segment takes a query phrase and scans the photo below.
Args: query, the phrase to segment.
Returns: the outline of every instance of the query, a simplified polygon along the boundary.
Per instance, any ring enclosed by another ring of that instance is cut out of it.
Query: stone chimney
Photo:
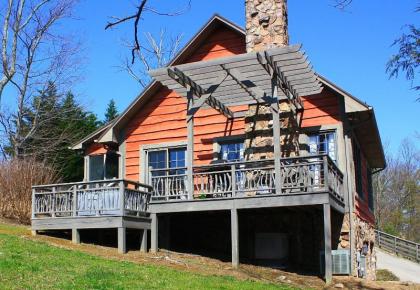
[[[264,50],[270,48],[288,45],[289,42],[288,31],[287,0],[245,0],[246,10],[246,46],[247,52],[258,51]]]
[[[246,10],[246,44],[247,52],[261,51],[266,49],[288,45],[289,38],[288,31],[287,0],[245,0]],[[265,105],[250,105],[245,118],[245,160],[251,160],[270,159],[274,157],[273,147],[272,118],[270,107]],[[281,118],[281,132],[282,156],[288,156],[295,155],[298,150],[298,135],[292,127],[290,114],[292,113],[288,104],[285,100],[280,102]]]

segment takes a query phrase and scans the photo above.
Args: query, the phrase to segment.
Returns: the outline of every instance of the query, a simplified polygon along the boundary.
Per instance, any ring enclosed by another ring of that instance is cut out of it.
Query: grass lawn
[[[7,289],[296,289],[285,285],[278,285],[249,281],[241,281],[231,277],[223,276],[207,276],[169,268],[164,266],[144,265],[121,261],[109,260],[80,252],[50,246],[42,242],[32,241],[20,236],[20,230],[16,228],[16,234],[3,234],[1,230],[12,226],[0,224],[0,289]],[[12,229],[8,228],[8,233]]]

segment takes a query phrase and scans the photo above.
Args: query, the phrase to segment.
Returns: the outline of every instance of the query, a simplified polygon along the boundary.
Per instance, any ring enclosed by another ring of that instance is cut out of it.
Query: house
[[[151,71],[153,81],[118,118],[74,145],[73,149],[85,152],[85,181],[73,184],[34,186],[32,230],[72,229],[74,242],[80,242],[80,228],[118,228],[118,248],[125,253],[126,227],[142,230],[141,250],[147,251],[147,233],[150,229],[150,251],[156,251],[160,248],[196,253],[231,260],[234,267],[240,262],[287,268],[298,271],[323,272],[328,281],[333,273],[341,273],[332,265],[339,263],[339,255],[343,255],[343,273],[372,277],[375,268],[373,199],[371,177],[374,172],[385,167],[385,159],[373,109],[311,69],[299,45],[269,49],[260,53],[246,53],[245,30],[215,14],[170,63],[168,67]]]

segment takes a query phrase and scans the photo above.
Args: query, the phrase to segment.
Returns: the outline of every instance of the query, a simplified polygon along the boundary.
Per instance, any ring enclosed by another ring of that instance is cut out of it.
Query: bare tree
[[[75,81],[78,60],[79,43],[75,42],[73,37],[65,37],[56,28],[63,19],[70,18],[76,0],[8,0],[2,19],[3,26],[2,33],[2,59],[0,87],[0,128],[2,135],[7,135],[16,157],[20,154],[20,149],[26,141],[36,135],[38,128],[43,124],[39,123],[41,115],[45,113],[35,106],[34,110],[35,114],[29,128],[24,131],[24,120],[27,114],[28,108],[34,104],[33,99],[37,93],[45,91],[48,85],[52,83],[57,87],[68,85]],[[9,93],[8,108],[2,103],[7,85]],[[4,155],[5,140],[3,138],[1,147]]]
[[[420,230],[420,218],[419,214],[420,208],[420,153],[414,142],[407,139],[402,142],[398,152],[396,155],[387,154],[387,168],[383,171],[375,175],[373,181],[373,186],[375,194],[375,215],[378,228],[397,235],[401,235],[409,239],[420,240],[419,232]]]
[[[124,17],[112,17],[113,21],[109,21],[105,27],[105,30],[112,28],[126,22],[133,21],[133,30],[134,32],[133,36],[133,40],[130,46],[131,50],[131,62],[133,65],[137,56],[141,56],[141,50],[145,48],[142,44],[141,32],[139,31],[140,21],[145,13],[149,12],[152,14],[163,16],[177,16],[182,14],[189,10],[191,6],[191,0],[187,0],[187,3],[181,9],[169,12],[161,11],[151,6],[146,5],[153,1],[149,0],[139,0],[139,5],[137,6],[134,14]],[[146,42],[148,37],[146,32]]]
[[[179,34],[174,37],[167,36],[166,30],[162,29],[157,37],[149,32],[144,33],[145,42],[142,46],[142,49],[135,51],[135,58],[139,60],[139,61],[133,63],[127,56],[122,61],[120,68],[128,73],[134,80],[138,82],[141,87],[146,87],[150,81],[150,77],[148,71],[155,68],[166,66],[172,58],[173,59],[179,50],[183,35]],[[125,42],[122,44],[127,47],[131,47],[129,43]]]

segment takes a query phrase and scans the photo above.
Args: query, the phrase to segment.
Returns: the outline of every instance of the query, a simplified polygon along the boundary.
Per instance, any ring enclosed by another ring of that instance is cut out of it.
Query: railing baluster
[[[77,185],[74,185],[73,188],[73,205],[72,214],[75,218],[77,215]]]
[[[236,182],[236,169],[235,165],[231,165],[231,187],[232,197],[235,197],[236,195],[236,187],[237,189]]]
[[[119,200],[120,212],[121,216],[124,216],[125,212],[125,185],[123,180],[122,179],[119,183]]]
[[[52,217],[55,217],[56,215],[55,211],[56,209],[56,187],[54,187],[56,186],[52,187],[52,200],[51,213]]]

